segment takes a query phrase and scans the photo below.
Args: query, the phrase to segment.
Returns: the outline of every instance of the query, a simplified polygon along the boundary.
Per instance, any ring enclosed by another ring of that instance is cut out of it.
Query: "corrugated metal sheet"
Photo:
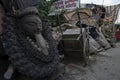
[[[109,6],[104,7],[106,8],[106,16],[113,16],[113,22],[115,22],[118,16],[118,13],[120,9],[120,4],[117,5]]]

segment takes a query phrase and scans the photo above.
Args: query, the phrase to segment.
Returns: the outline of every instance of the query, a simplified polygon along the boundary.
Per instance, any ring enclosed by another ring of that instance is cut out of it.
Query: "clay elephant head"
[[[47,47],[46,43],[47,44],[44,38],[41,33],[42,29],[42,22],[39,16],[35,14],[30,14],[23,16],[21,19],[21,24],[23,29],[26,33],[27,35],[31,37],[31,36],[34,37],[35,41],[36,42],[30,41],[33,43],[37,42],[35,43],[37,43],[37,48],[41,49],[45,55],[48,55],[48,51]],[[23,13],[32,12],[39,13],[37,9],[35,8],[29,8],[31,9],[28,8],[23,11],[21,12]],[[33,46],[36,46],[36,44],[33,44]]]

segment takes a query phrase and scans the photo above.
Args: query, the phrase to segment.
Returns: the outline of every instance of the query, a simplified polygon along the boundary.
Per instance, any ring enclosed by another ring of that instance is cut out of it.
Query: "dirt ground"
[[[84,67],[80,64],[82,63],[78,61],[74,61],[72,60],[67,62],[65,66],[65,73],[60,80],[120,80],[120,67],[119,69],[120,63],[120,44],[117,44],[117,46],[118,47],[109,49],[106,51],[102,51],[104,52],[96,53],[98,54],[91,57],[90,58],[90,64],[88,66]],[[3,77],[3,75],[5,71],[7,68],[9,61],[8,63],[7,58],[0,57],[0,80],[4,80]],[[13,76],[11,80],[29,80],[31,79],[27,78],[19,73],[17,71]]]
[[[97,53],[97,55],[91,57],[90,65],[85,67],[81,66],[79,62],[73,63],[71,63],[71,62],[66,65],[66,73],[69,79],[65,79],[68,80],[120,80],[120,66],[119,68],[120,64],[120,44],[117,44],[117,46],[118,47],[109,49],[106,51],[102,51],[104,52]]]

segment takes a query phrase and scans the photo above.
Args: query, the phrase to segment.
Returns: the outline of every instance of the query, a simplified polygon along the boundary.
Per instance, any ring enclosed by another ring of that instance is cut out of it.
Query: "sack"
[[[90,51],[89,49],[90,53],[95,53],[104,49],[94,40],[96,39],[94,39],[90,36],[89,40],[90,42],[89,43],[90,47]]]

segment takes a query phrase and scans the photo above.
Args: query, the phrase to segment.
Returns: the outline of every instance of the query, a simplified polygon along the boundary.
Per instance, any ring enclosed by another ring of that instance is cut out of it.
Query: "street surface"
[[[120,80],[120,43],[119,45],[118,43],[116,48],[107,49],[109,50],[98,53],[95,56],[91,57],[90,65],[86,67],[82,67],[79,62],[75,63],[71,63],[67,64],[66,69],[66,80]],[[67,79],[68,78],[70,79]]]
[[[91,57],[90,58],[90,65],[89,65],[85,67],[83,67],[79,61],[73,62],[75,61],[70,61],[66,64],[65,69],[65,74],[63,75],[63,79],[61,80],[120,80],[120,43],[119,45],[118,43],[116,48],[112,48],[102,52],[98,53],[96,53],[98,54]],[[7,58],[0,57],[0,80],[4,80],[3,77],[3,75],[5,71],[7,68],[9,61],[8,63]],[[13,75],[13,76],[11,80],[32,80],[30,79],[29,79],[17,72]]]

